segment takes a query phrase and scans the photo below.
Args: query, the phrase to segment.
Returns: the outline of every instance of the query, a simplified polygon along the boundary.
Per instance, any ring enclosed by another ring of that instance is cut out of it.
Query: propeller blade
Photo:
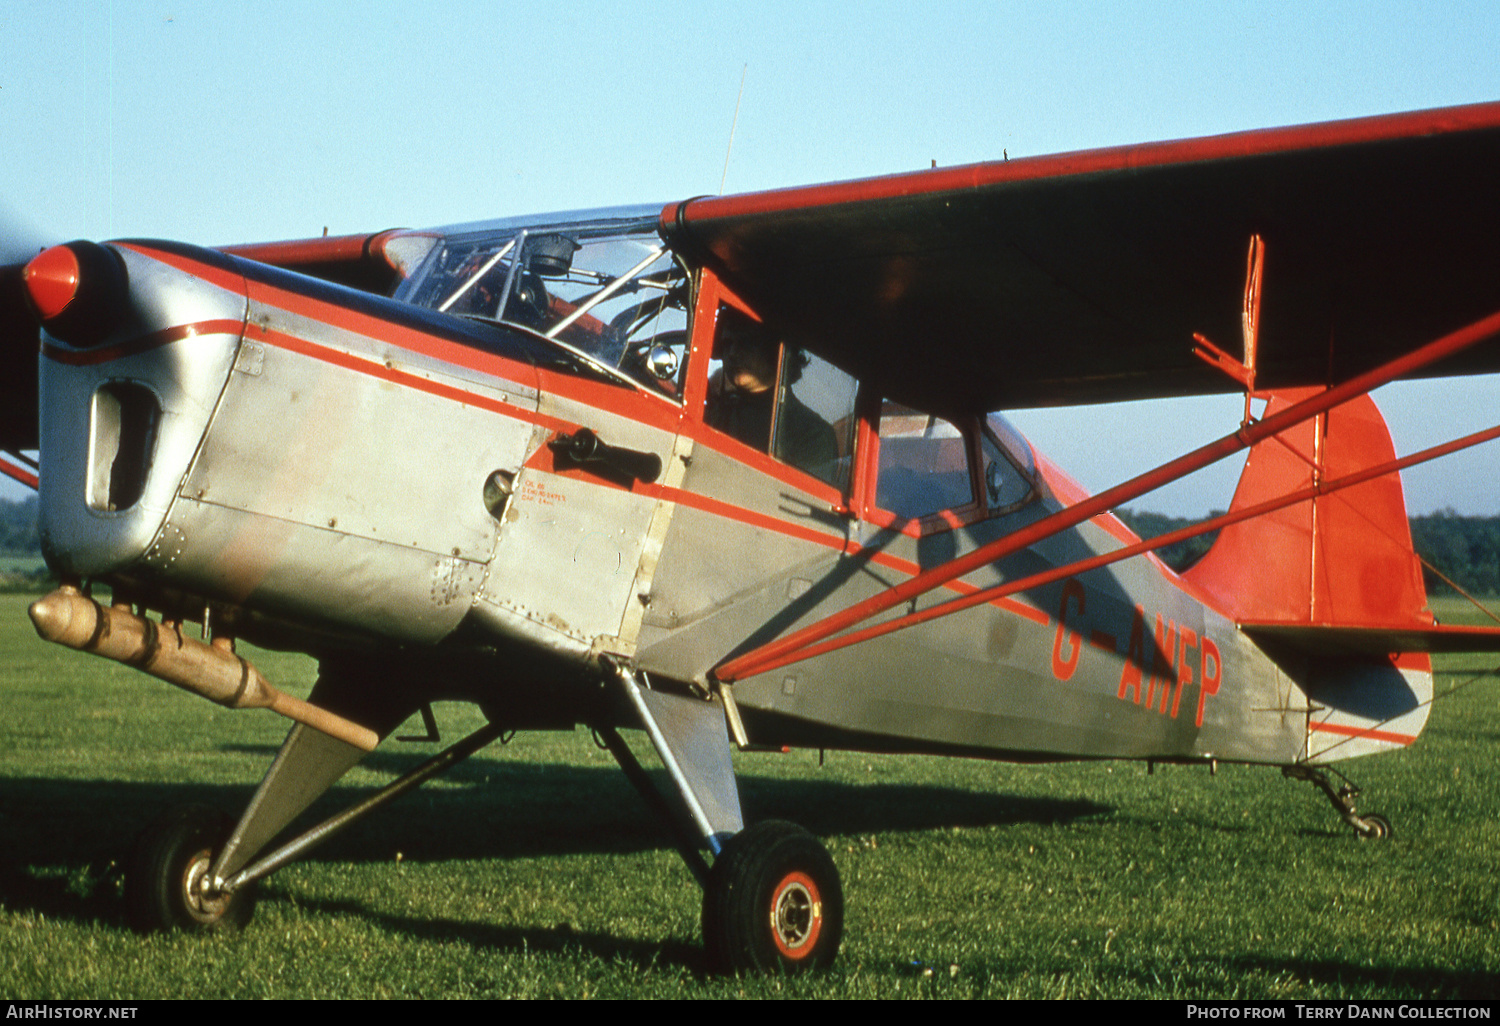
[[[38,376],[39,324],[27,298],[22,276],[25,264],[45,248],[46,242],[42,231],[0,206],[0,450],[36,449],[38,442]]]

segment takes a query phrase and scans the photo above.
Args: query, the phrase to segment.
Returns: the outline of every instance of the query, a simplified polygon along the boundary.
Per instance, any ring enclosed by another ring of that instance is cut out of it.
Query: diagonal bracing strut
[[[810,645],[768,663],[760,672],[765,672],[991,602],[1152,551],[1290,506],[1351,487],[1500,437],[1500,425],[1405,457],[1328,481],[1146,540],[1032,575],[988,587],[915,612]],[[1470,635],[1482,629],[1465,629]]]
[[[714,670],[714,677],[725,683],[749,677],[806,657],[806,651],[837,634],[991,563],[1039,542],[1310,419],[1371,390],[1500,334],[1500,311],[1471,324],[1253,424],[1247,424],[1229,435],[987,544],[966,555],[919,573],[914,577],[788,635],[726,661]]]

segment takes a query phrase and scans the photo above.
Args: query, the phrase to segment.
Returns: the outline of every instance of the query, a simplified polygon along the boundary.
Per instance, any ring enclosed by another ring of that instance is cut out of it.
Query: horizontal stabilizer
[[[1348,655],[1382,657],[1398,653],[1433,653],[1500,652],[1500,627],[1441,625],[1404,627],[1343,625],[1327,626],[1304,623],[1241,623],[1241,629],[1253,639],[1290,647],[1310,655]]]

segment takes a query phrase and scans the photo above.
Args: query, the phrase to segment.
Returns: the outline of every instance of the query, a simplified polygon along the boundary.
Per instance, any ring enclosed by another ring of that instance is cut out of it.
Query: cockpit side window
[[[987,507],[991,513],[1007,512],[1024,504],[1036,494],[1036,474],[1034,458],[1029,443],[999,413],[990,413],[985,422],[985,429],[981,436],[981,449],[983,461],[982,486]]]
[[[786,346],[782,359],[781,393],[776,421],[773,456],[806,470],[843,492],[849,484],[857,419],[855,413],[858,385],[855,379],[815,354]]]

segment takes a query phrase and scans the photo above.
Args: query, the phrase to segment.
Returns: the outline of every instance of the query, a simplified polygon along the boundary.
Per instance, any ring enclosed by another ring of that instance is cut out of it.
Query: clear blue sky
[[[1500,4],[1472,2],[1238,2],[738,3],[689,2],[403,3],[202,2],[195,0],[0,0],[0,219],[8,244],[143,235],[213,244],[440,224],[540,211],[676,199],[719,190],[742,71],[745,85],[725,190],[747,191],[984,160],[1500,99]],[[1095,491],[1236,426],[1239,406],[1229,400],[1016,415],[1037,445]],[[1500,420],[1500,384],[1487,380],[1403,387],[1380,395],[1402,453],[1441,440],[1432,413],[1440,409],[1451,434]],[[1463,513],[1500,513],[1500,451],[1408,474],[1409,507],[1416,513],[1452,505]],[[1188,515],[1227,505],[1237,470],[1228,467],[1158,493],[1141,505]]]

